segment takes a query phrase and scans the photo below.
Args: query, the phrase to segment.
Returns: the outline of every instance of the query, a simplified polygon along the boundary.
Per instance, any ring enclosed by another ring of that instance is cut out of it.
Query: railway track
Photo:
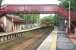
[[[29,37],[26,39],[26,37],[24,37],[24,39],[22,41],[22,42],[17,44],[15,43],[15,45],[12,44],[5,48],[3,48],[2,50],[36,50],[38,47],[49,34],[51,32],[51,28],[39,28],[39,29],[35,29],[36,30],[28,31],[31,32],[32,34],[31,34],[31,37]],[[10,44],[10,42],[8,44]],[[30,35],[29,36],[30,36]],[[15,41],[14,41],[15,42]],[[9,47],[10,46],[10,47]]]
[[[38,30],[39,32],[44,33],[40,35],[42,36],[38,37],[32,38],[35,39],[35,40],[30,47],[28,47],[22,50],[36,50],[38,47],[49,34],[51,32],[49,30],[45,31],[46,30],[40,30],[42,31]]]

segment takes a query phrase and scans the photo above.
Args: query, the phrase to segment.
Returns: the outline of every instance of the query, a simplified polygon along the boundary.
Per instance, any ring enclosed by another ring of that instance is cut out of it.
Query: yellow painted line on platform
[[[51,45],[50,50],[56,50],[56,46],[57,36],[57,31],[53,31],[51,34]]]

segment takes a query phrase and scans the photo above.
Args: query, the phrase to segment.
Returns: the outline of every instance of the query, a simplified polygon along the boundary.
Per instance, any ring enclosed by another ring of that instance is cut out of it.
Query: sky
[[[2,5],[7,4],[59,4],[59,1],[57,0],[4,0],[2,4]]]
[[[7,4],[57,4],[61,3],[57,0],[4,0],[2,4],[2,5]],[[51,15],[49,14],[40,14],[40,17],[43,18],[45,16]]]
[[[44,18],[43,17],[51,15],[54,16],[56,14],[40,14],[40,18]]]

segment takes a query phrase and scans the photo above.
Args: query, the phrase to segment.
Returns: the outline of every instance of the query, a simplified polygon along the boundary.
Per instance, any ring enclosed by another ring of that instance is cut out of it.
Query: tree
[[[48,16],[47,16],[42,19],[41,20],[42,25],[43,23],[46,24],[50,25],[51,24],[53,26],[59,26],[60,22],[60,17],[57,15],[54,16],[50,15]]]
[[[60,5],[64,6],[67,10],[69,6],[69,5],[68,1],[72,2],[71,3],[71,9],[72,11],[76,11],[76,0],[59,0],[60,1],[61,1]]]
[[[29,22],[32,23],[37,23],[37,18],[38,20],[40,15],[38,14],[24,14],[25,16],[24,15],[25,19],[25,21],[26,19],[29,24]]]
[[[4,0],[0,0],[0,6],[1,8],[2,1]]]
[[[37,21],[39,18],[40,14],[12,14],[18,16],[19,16],[23,19],[24,19],[27,24],[30,23],[37,23]]]

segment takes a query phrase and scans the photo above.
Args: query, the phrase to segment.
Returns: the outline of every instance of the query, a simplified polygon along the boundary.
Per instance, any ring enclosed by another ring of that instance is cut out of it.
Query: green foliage
[[[1,5],[3,0],[0,0],[0,7]]]
[[[39,19],[40,14],[13,14],[18,16],[22,17],[21,18],[25,20],[25,22],[30,23],[36,23],[37,21],[37,19]]]
[[[39,20],[39,14],[25,14],[26,19],[25,17],[25,19],[29,22],[36,23],[37,21],[38,18]]]
[[[76,0],[58,0],[61,1],[60,5],[64,6],[67,10],[69,6],[69,2],[68,1],[72,2],[71,3],[71,10],[76,11]]]
[[[55,26],[53,25],[58,26],[59,26],[60,18],[60,17],[56,15],[55,16],[49,15],[51,16],[47,16],[42,19],[41,18],[41,23],[46,23],[47,22],[52,25]]]

